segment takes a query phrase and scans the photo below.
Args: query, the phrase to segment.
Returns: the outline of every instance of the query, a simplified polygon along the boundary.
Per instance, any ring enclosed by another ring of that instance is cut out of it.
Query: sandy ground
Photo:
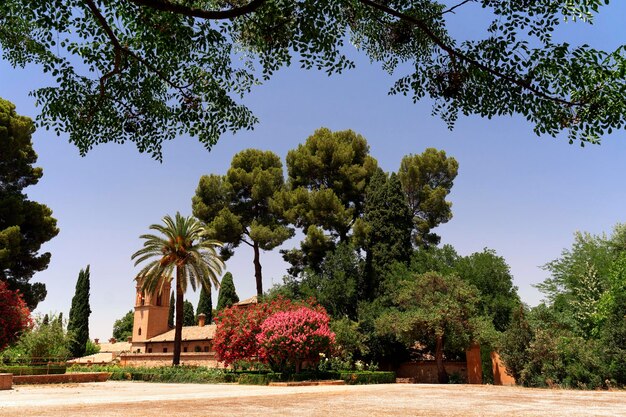
[[[527,389],[515,387],[456,385],[395,384],[387,385],[287,387],[246,386],[230,384],[203,385],[199,384],[169,384],[111,381],[102,383],[55,385],[14,386],[12,390],[0,391],[0,416],[24,417],[37,416],[164,416],[317,416],[568,416],[626,416],[626,392],[554,390]]]

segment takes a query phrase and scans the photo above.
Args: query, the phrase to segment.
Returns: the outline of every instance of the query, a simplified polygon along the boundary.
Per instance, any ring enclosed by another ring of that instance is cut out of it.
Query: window
[[[140,327],[138,330],[138,335],[141,335],[142,334],[142,330]]]
[[[144,293],[142,290],[141,295],[140,305],[145,305],[145,291]]]
[[[148,348],[148,352],[146,353],[152,353],[152,348]]]
[[[157,295],[156,304],[157,306],[161,306],[162,304],[162,296],[160,293]]]
[[[183,350],[185,352],[187,352],[187,347],[184,347]]]
[[[163,349],[163,353],[167,353],[168,351],[168,350],[165,346]]]
[[[204,352],[209,352],[209,346],[205,346],[204,348]]]
[[[194,351],[195,352],[200,352],[202,351],[200,346],[195,346]]]

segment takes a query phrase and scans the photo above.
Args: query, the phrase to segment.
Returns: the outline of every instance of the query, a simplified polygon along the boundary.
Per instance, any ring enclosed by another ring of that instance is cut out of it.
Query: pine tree
[[[201,314],[205,314],[205,320],[207,324],[211,324],[213,319],[212,314],[212,297],[211,290],[207,291],[202,287],[198,304],[196,312],[196,317]]]
[[[184,303],[183,312],[184,310],[183,317],[183,326],[193,326],[195,325],[195,321],[194,308],[192,303],[185,299]]]
[[[229,307],[238,302],[239,302],[239,298],[236,292],[233,280],[232,274],[229,272],[224,275],[222,279],[218,296],[217,310],[220,311],[225,308]]]
[[[366,262],[365,282],[361,289],[362,298],[371,299],[376,296],[380,283],[389,267],[395,262],[409,263],[412,250],[411,240],[412,222],[412,217],[398,177],[393,172],[388,180],[383,170],[378,170],[373,176],[366,192],[364,218],[366,225],[367,235],[365,244],[367,253]]]
[[[174,324],[175,304],[175,300],[174,291],[172,291],[170,299],[169,309],[168,316],[168,325],[170,328],[174,328],[175,322]]]
[[[50,209],[45,205],[29,200],[24,188],[37,184],[43,173],[41,168],[32,166],[37,162],[37,156],[32,146],[31,136],[34,131],[34,126],[31,119],[17,114],[13,104],[0,98],[0,280],[4,281],[12,291],[18,290],[31,311],[41,302],[47,294],[45,284],[31,281],[35,273],[45,270],[48,266],[51,256],[49,252],[40,253],[41,246],[57,235],[59,231]]]
[[[80,271],[76,286],[75,294],[73,298],[69,315],[68,332],[71,332],[72,338],[69,349],[73,357],[80,357],[84,355],[87,342],[89,339],[89,316],[91,312],[89,304],[90,278],[89,264],[85,270]]]

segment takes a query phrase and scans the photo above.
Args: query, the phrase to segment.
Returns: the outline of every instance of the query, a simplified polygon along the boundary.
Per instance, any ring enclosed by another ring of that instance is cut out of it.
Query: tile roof
[[[185,326],[182,330],[182,341],[197,340],[212,340],[215,334],[216,324],[210,324],[202,327],[198,326]],[[165,342],[174,341],[175,333],[175,329],[171,329],[171,330],[146,340],[146,342]]]
[[[243,306],[253,304],[257,304],[258,302],[258,300],[257,295],[256,295],[249,298],[238,302],[232,305],[237,306]]]
[[[131,343],[127,342],[118,342],[114,343],[99,343],[100,348],[100,352],[102,353],[109,352],[119,353],[120,352],[130,351],[131,349]]]

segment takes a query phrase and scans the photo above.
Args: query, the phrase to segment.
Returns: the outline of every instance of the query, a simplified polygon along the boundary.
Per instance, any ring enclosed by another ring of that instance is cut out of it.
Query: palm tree
[[[135,259],[135,266],[149,259],[150,261],[138,274],[136,280],[142,283],[142,291],[152,294],[157,290],[161,292],[164,281],[172,281],[174,270],[176,278],[175,286],[176,298],[175,340],[174,345],[173,365],[178,365],[180,361],[181,344],[183,321],[183,303],[188,284],[195,290],[200,285],[209,291],[211,283],[217,288],[224,264],[215,249],[222,246],[221,242],[214,240],[204,240],[205,228],[200,221],[193,217],[185,217],[177,213],[174,220],[167,214],[163,219],[164,225],[158,224],[152,224],[149,228],[161,233],[162,236],[147,234],[139,236],[145,240],[143,247],[132,255],[131,259]]]

